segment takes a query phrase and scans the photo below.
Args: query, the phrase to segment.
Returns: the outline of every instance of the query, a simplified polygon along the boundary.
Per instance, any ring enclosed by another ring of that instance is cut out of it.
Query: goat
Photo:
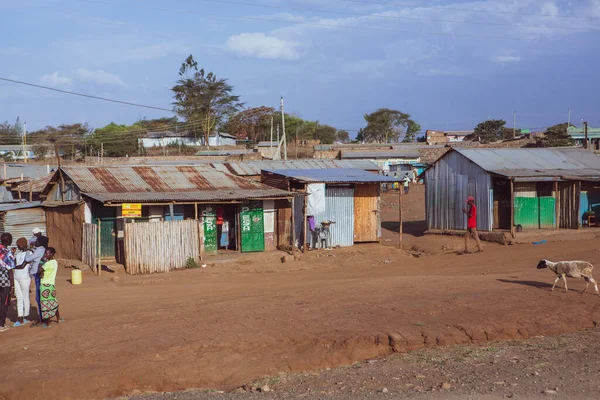
[[[554,291],[555,285],[562,276],[565,286],[565,294],[568,290],[566,277],[579,278],[583,277],[586,282],[586,286],[581,295],[583,295],[591,282],[594,286],[595,290],[598,295],[600,295],[597,283],[592,276],[593,265],[591,263],[583,261],[567,261],[553,262],[544,259],[539,262],[536,269],[541,269],[548,268],[557,275],[551,290]]]

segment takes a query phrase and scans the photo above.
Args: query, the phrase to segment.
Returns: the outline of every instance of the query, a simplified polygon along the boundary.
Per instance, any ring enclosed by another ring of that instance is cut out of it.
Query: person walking
[[[15,269],[16,265],[14,256],[9,248],[12,244],[13,239],[11,233],[3,233],[0,237],[0,332],[6,332],[9,328],[5,324],[9,306],[12,295],[13,277],[11,270]]]
[[[12,327],[17,327],[25,325],[29,323],[28,319],[30,312],[30,301],[29,292],[31,280],[30,269],[30,264],[24,262],[27,254],[28,240],[25,238],[21,238],[16,241],[17,247],[17,251],[15,254],[15,261],[18,267],[14,271],[14,291],[17,301],[17,312],[18,320]]]
[[[465,234],[465,253],[469,253],[468,246],[469,238],[470,236],[475,239],[478,250],[477,252],[482,252],[483,250],[478,234],[477,229],[477,208],[475,204],[475,198],[471,196],[467,198],[467,208],[462,208],[463,213],[467,214],[467,230]]]
[[[46,262],[41,267],[41,275],[40,296],[43,328],[50,328],[50,321],[55,315],[59,324],[65,321],[60,317],[58,300],[55,286],[58,267],[57,261],[54,259],[56,251],[53,247],[47,247],[45,256]]]
[[[409,192],[409,187],[410,179],[407,172],[405,175],[403,179],[404,194],[408,194]]]

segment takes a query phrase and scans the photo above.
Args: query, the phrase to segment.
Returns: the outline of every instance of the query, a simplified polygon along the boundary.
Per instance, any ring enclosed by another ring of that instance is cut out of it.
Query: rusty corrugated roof
[[[50,181],[54,173],[52,173],[37,179],[35,179],[19,184],[14,190],[22,192],[29,192],[30,190],[35,193],[42,192],[43,190]]]
[[[291,193],[265,186],[255,182],[202,165],[191,165],[183,166],[169,165],[149,166],[99,166],[77,167],[62,167],[65,178],[72,180],[82,193],[89,197],[102,201],[138,201],[142,202],[226,200],[289,197]]]
[[[279,170],[288,169],[323,169],[346,168],[353,168],[371,171],[378,171],[379,167],[373,162],[369,160],[344,160],[322,159],[305,159],[301,160],[275,161],[271,160],[256,161],[211,163],[212,167],[220,171],[234,174],[240,176],[259,176],[262,170],[271,170],[275,169]]]

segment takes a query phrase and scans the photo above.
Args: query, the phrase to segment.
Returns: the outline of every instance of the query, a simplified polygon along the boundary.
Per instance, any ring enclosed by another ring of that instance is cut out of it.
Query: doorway
[[[510,182],[508,179],[500,178],[493,178],[493,229],[500,230],[511,230],[511,203]]]
[[[219,251],[223,250],[224,251],[229,250],[234,251],[238,251],[237,238],[237,225],[238,205],[232,204],[225,204],[223,205],[216,205],[216,218],[217,240],[217,246]]]

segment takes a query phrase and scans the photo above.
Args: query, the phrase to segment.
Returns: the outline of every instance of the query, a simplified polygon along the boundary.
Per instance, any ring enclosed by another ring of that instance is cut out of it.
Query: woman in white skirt
[[[22,268],[14,270],[14,289],[17,302],[17,309],[18,321],[12,326],[17,327],[25,325],[29,322],[28,319],[30,312],[30,299],[29,292],[31,280],[30,271],[30,265],[26,264]],[[15,254],[16,265],[20,266],[24,263],[27,252],[28,242],[26,238],[21,238],[16,241],[17,247],[17,251]]]

